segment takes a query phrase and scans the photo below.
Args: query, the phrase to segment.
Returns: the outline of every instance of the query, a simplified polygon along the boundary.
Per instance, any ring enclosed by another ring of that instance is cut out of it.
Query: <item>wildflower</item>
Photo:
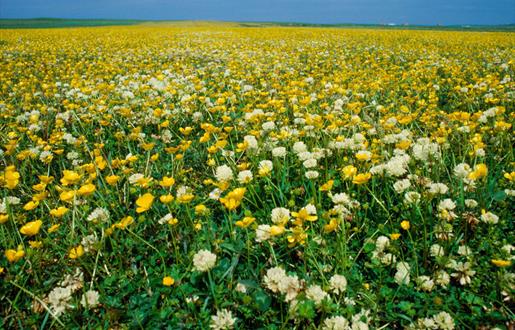
[[[62,206],[55,209],[50,210],[50,214],[51,216],[59,218],[65,215],[69,210],[68,208]]]
[[[88,196],[92,194],[96,189],[95,185],[93,184],[88,184],[81,186],[77,192],[78,195],[81,196]]]
[[[324,291],[323,291],[319,285],[311,285],[306,291],[306,297],[309,299],[314,301],[316,305],[320,305],[325,298],[327,298],[328,294]]]
[[[256,241],[259,242],[267,241],[271,236],[270,232],[271,230],[271,226],[267,225],[259,225],[256,229]]]
[[[203,272],[206,272],[213,268],[215,265],[217,257],[216,255],[207,250],[200,250],[195,254],[193,258],[193,262],[195,270]]]
[[[275,208],[272,210],[271,217],[273,223],[279,225],[283,225],[287,223],[290,219],[290,210],[281,207],[279,208]]]
[[[72,297],[72,292],[70,288],[66,287],[56,287],[50,292],[48,296],[48,300],[53,312],[58,316],[62,314],[69,306],[69,302]]]
[[[462,263],[464,262],[458,262],[457,264],[452,267],[456,271],[450,275],[457,279],[461,285],[466,285],[471,283],[471,277],[475,275],[475,271],[471,270],[471,264],[468,262]]]
[[[492,264],[493,264],[498,267],[508,267],[512,264],[510,260],[492,259],[491,260]]]
[[[39,231],[41,227],[42,223],[42,221],[40,220],[37,220],[26,223],[20,230],[20,233],[27,236],[35,236]]]
[[[238,182],[241,184],[247,184],[251,182],[253,178],[253,175],[251,171],[249,170],[245,170],[238,173]]]
[[[475,181],[479,179],[487,176],[488,170],[487,166],[484,164],[477,164],[474,168],[474,170],[468,174],[467,178],[471,180]]]
[[[174,199],[174,196],[170,194],[165,194],[167,195],[161,195],[159,199],[160,199],[160,200],[163,204],[167,204],[171,203]]]
[[[331,289],[334,293],[339,294],[345,292],[347,287],[347,281],[344,275],[334,274],[329,281]]]
[[[408,230],[410,229],[410,222],[406,220],[405,220],[400,223],[402,224],[400,224],[402,229],[407,231]]]
[[[230,211],[235,209],[240,205],[246,191],[246,188],[237,188],[229,192],[225,197],[221,198],[220,197],[220,202]]]
[[[342,170],[342,172],[345,178],[348,179],[353,178],[357,173],[357,168],[351,165],[347,165],[349,166],[345,166]]]
[[[17,172],[15,167],[12,165],[5,167],[4,178],[5,186],[9,189],[13,189],[18,185],[20,176],[19,172]]]
[[[145,193],[145,194],[139,197],[136,201],[137,208],[136,211],[138,213],[142,213],[148,211],[151,207],[153,203],[154,199],[153,195],[149,193]]]
[[[162,283],[165,286],[169,286],[167,287],[172,286],[175,282],[175,281],[172,277],[168,276],[167,276],[163,278]]]
[[[395,191],[400,194],[409,188],[410,188],[411,184],[409,180],[408,179],[404,179],[402,180],[396,181],[393,186]]]
[[[78,182],[81,178],[81,176],[76,172],[68,170],[64,170],[63,172],[63,176],[60,180],[64,187],[65,186],[72,185]]]
[[[285,157],[287,153],[286,148],[282,147],[277,147],[273,149],[272,150],[272,155],[273,157],[277,157],[281,158]]]
[[[483,210],[481,217],[480,217],[483,222],[489,224],[497,224],[499,220],[499,217],[491,212],[486,212]]]
[[[271,172],[273,169],[273,163],[269,160],[264,160],[260,162],[258,168],[258,172],[260,176],[268,176]]]
[[[232,316],[232,312],[226,309],[222,309],[224,310],[219,310],[216,315],[211,316],[211,319],[210,328],[216,330],[220,330],[233,329],[237,319],[236,318]]]
[[[359,185],[367,183],[371,178],[372,177],[371,173],[361,173],[356,175],[355,175],[352,182],[355,184]]]
[[[242,219],[243,220],[236,221],[235,225],[241,228],[245,228],[247,227],[255,221],[255,218],[253,217],[247,216]]]
[[[180,186],[177,190],[176,197],[178,202],[181,203],[188,203],[194,199],[194,195],[191,188],[187,186]]]
[[[81,305],[85,308],[92,308],[96,307],[99,303],[99,293],[93,290],[89,290],[82,296],[81,301]]]
[[[313,204],[308,204],[307,206],[301,209],[297,212],[292,212],[291,215],[296,218],[296,222],[295,223],[296,225],[300,225],[304,223],[304,221],[316,221],[318,218],[316,214],[317,214],[316,208]]]
[[[334,180],[328,180],[328,181],[321,186],[320,186],[319,190],[322,191],[331,191],[333,187],[334,183]]]
[[[336,316],[329,318],[325,319],[322,328],[322,330],[346,330],[351,329],[349,321],[345,318],[341,316]]]
[[[399,262],[396,267],[397,271],[394,277],[397,284],[402,285],[408,285],[410,281],[410,267],[408,263],[404,262]]]
[[[103,223],[107,221],[109,219],[110,215],[109,211],[105,208],[97,208],[91,212],[87,217],[87,221],[94,223]]]
[[[69,252],[69,258],[72,259],[76,259],[80,257],[84,254],[84,247],[81,245],[79,245],[79,246],[71,248]]]
[[[159,180],[159,184],[163,187],[166,188],[170,187],[175,184],[175,179],[172,177],[170,177],[164,176],[160,182]]]
[[[225,165],[223,165],[218,167],[217,167],[215,176],[218,181],[221,182],[227,182],[233,179],[233,174],[232,170],[229,166]]]
[[[106,182],[110,185],[115,185],[120,179],[120,177],[116,175],[110,175],[105,178]]]
[[[4,253],[7,259],[10,263],[14,263],[18,261],[25,256],[25,251],[23,250],[23,246],[19,245],[17,249],[18,250],[10,249],[6,250],[5,253]]]

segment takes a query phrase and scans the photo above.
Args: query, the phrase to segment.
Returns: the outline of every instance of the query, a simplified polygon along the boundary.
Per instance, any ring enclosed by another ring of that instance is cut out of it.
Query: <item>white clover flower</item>
[[[350,324],[348,320],[341,316],[336,316],[329,318],[325,319],[322,328],[322,330],[347,330],[351,329]]]
[[[216,179],[220,182],[226,182],[232,180],[233,176],[233,174],[232,170],[229,166],[225,165],[221,165],[216,168],[216,172],[215,175]]]
[[[312,159],[308,159],[303,162],[303,165],[304,167],[310,169],[308,168],[313,168],[317,166],[317,160],[313,158]]]
[[[465,199],[465,205],[469,208],[474,208],[478,206],[478,202],[473,199]]]
[[[419,289],[424,291],[431,292],[434,287],[434,281],[428,276],[420,276],[416,278],[415,282],[416,282]]]
[[[411,185],[410,180],[406,179],[404,179],[402,180],[396,181],[393,186],[394,190],[399,194],[405,191],[409,188],[411,187]]]
[[[278,224],[283,224],[287,223],[290,219],[290,210],[285,208],[280,207],[278,208],[274,208],[271,213],[271,218],[273,223]]]
[[[334,204],[338,204],[349,205],[351,202],[351,200],[349,196],[345,193],[339,193],[332,196],[332,201]]]
[[[210,328],[216,330],[222,330],[233,329],[236,322],[237,318],[236,318],[232,316],[232,312],[226,309],[222,309],[224,310],[219,310],[216,315],[211,316],[211,319]]]
[[[467,178],[467,177],[472,170],[470,166],[468,164],[464,163],[461,163],[455,166],[453,171],[455,176],[459,178],[459,179],[463,179]]]
[[[272,148],[272,153],[273,157],[281,157],[281,158],[286,156],[287,154],[286,148],[284,147],[277,147],[273,149]]]
[[[70,308],[69,302],[72,297],[72,290],[68,287],[56,287],[49,293],[48,297],[48,301],[53,312],[58,316],[62,314],[69,306]]]
[[[295,142],[293,146],[293,151],[297,154],[307,151],[307,148],[303,141],[297,141],[299,142]]]
[[[347,281],[345,277],[345,276],[337,274],[336,274],[331,277],[330,281],[330,287],[333,292],[337,294],[339,294],[345,292],[347,287]]]
[[[421,195],[420,194],[416,192],[411,191],[404,194],[404,202],[407,204],[415,204],[419,202],[421,197]]]
[[[309,299],[314,301],[316,305],[320,305],[325,298],[329,296],[328,295],[319,285],[311,285],[306,291],[306,297]]]
[[[251,171],[249,170],[243,170],[245,171],[240,171],[238,174],[238,182],[241,184],[246,184],[252,181],[253,179],[253,175]]]
[[[110,214],[108,210],[105,208],[97,208],[87,217],[87,221],[95,223],[103,223],[110,219]]]
[[[408,285],[410,281],[410,267],[408,263],[404,262],[398,262],[396,266],[397,271],[394,277],[395,280],[397,284],[402,285]]]
[[[433,317],[434,322],[435,322],[439,329],[446,330],[453,330],[455,327],[454,321],[450,315],[446,312],[441,312],[439,313]]]
[[[88,290],[85,294],[83,294],[81,301],[81,305],[86,308],[92,308],[96,307],[99,303],[99,293],[96,291],[92,290]]]
[[[256,229],[256,241],[259,242],[263,242],[269,240],[271,236],[270,232],[271,228],[269,225],[259,225]]]
[[[216,264],[217,256],[211,252],[207,250],[200,250],[195,254],[193,258],[193,262],[195,270],[203,272],[206,272],[213,268]]]
[[[434,257],[440,257],[445,255],[445,252],[443,247],[437,244],[433,244],[430,248],[430,255]]]
[[[306,178],[312,180],[310,179],[314,179],[318,178],[319,174],[319,172],[317,171],[307,171],[305,174],[305,176]]]
[[[390,240],[388,237],[384,236],[379,236],[376,240],[376,250],[379,251],[384,251],[390,244]]]
[[[483,214],[480,217],[483,222],[489,224],[497,224],[499,220],[499,218],[498,216],[491,212],[487,212]]]
[[[248,135],[244,137],[244,141],[247,145],[247,148],[251,150],[255,150],[258,149],[258,142],[255,136],[251,135]]]
[[[448,285],[450,282],[450,276],[447,272],[443,270],[440,270],[436,272],[434,278],[435,276],[435,283],[439,285],[444,287]]]
[[[438,208],[440,211],[444,210],[449,211],[454,210],[456,206],[455,202],[451,199],[444,199],[438,204]]]
[[[442,194],[442,195],[447,193],[449,189],[445,184],[441,183],[431,183],[427,185],[428,191],[430,193],[434,195],[438,194]]]

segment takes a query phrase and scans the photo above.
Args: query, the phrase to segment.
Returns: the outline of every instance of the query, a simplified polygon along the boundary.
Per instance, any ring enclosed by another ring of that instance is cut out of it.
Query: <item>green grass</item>
[[[35,18],[33,19],[0,19],[0,28],[8,29],[31,28],[49,28],[72,27],[106,26],[121,25],[132,25],[141,23],[143,21],[137,20],[123,20],[101,19],[69,19],[47,18]]]

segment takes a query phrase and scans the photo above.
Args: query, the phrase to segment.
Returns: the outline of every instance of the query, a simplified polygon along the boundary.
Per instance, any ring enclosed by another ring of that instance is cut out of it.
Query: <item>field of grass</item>
[[[148,22],[132,26],[0,30],[0,315],[0,328],[185,329],[514,329],[515,275],[514,271],[515,121],[515,42],[514,33],[398,30],[324,27],[238,26],[234,24],[189,22],[173,23]]]

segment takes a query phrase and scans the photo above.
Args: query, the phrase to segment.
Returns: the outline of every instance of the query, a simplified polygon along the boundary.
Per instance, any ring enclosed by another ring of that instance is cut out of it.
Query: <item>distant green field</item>
[[[284,22],[235,22],[243,27],[271,27],[275,26],[294,27],[312,27],[353,28],[395,29],[425,30],[474,31],[494,31],[515,32],[515,24],[503,25],[449,25],[445,26],[405,25],[358,24],[318,24],[306,23]],[[105,26],[126,25],[132,25],[146,23],[163,23],[172,22],[176,23],[181,21],[171,21],[160,20],[156,21],[134,20],[98,19],[69,19],[47,18],[36,18],[32,19],[0,19],[0,29],[39,28],[81,27]]]
[[[120,20],[98,19],[66,19],[44,18],[36,18],[34,19],[0,19],[0,28],[10,29],[27,28],[48,28],[71,27],[105,26],[122,25],[131,25],[140,23],[143,21],[135,20]]]

